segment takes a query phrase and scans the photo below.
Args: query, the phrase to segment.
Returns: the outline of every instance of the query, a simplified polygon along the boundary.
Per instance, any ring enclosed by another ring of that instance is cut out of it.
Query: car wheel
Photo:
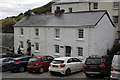
[[[44,68],[42,67],[40,67],[39,72],[42,73],[44,72]]]
[[[67,74],[67,76],[71,74],[71,70],[69,69],[67,69],[65,73],[66,76]]]
[[[22,72],[26,71],[25,70],[25,68],[24,67],[20,67],[19,71]]]
[[[32,73],[32,71],[27,71],[30,73]]]
[[[54,72],[50,72],[51,76],[52,75],[56,74]]]
[[[2,72],[5,72],[6,70],[6,68],[4,67],[2,67]]]
[[[89,74],[84,74],[88,77],[91,77],[91,75]]]

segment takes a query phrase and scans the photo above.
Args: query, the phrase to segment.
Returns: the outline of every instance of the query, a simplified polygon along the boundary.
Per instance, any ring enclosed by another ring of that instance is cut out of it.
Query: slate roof
[[[35,15],[27,16],[25,17],[16,24],[13,26],[20,26],[18,27],[23,26],[65,26],[63,27],[72,26],[95,26],[100,20],[104,15],[105,13],[106,15],[106,11],[87,11],[83,12],[78,12],[70,13],[66,13],[56,16],[54,14],[46,15]]]

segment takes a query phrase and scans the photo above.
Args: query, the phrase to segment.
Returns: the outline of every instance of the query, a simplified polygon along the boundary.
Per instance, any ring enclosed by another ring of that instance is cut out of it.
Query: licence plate
[[[28,64],[31,66],[33,66],[33,64]]]
[[[9,66],[12,66],[12,64],[9,64]]]
[[[90,66],[91,69],[93,69],[97,68],[97,66]]]

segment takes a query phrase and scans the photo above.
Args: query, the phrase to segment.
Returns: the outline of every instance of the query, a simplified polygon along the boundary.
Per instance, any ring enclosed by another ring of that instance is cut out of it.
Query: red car
[[[27,68],[29,72],[38,72],[42,73],[46,70],[48,70],[49,66],[49,65],[52,61],[54,58],[51,56],[43,55],[45,56],[36,56],[32,58],[28,61]]]

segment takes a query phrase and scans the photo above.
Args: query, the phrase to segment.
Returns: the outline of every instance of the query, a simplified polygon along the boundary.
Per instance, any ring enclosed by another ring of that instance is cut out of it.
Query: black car
[[[4,72],[6,71],[9,70],[9,61],[13,59],[12,57],[8,57],[6,58],[0,58],[0,67],[3,73]]]
[[[85,61],[83,65],[83,69],[86,76],[89,77],[92,75],[94,76],[95,75],[101,75],[109,77],[110,75],[111,67],[111,63],[108,58],[107,56],[97,57],[99,56],[89,56]]]
[[[22,57],[14,58],[11,62],[10,60],[9,66],[9,70],[12,72],[19,72],[17,71],[21,72],[25,72],[23,71],[27,70],[27,64],[30,58],[32,58],[32,56],[26,56]]]

